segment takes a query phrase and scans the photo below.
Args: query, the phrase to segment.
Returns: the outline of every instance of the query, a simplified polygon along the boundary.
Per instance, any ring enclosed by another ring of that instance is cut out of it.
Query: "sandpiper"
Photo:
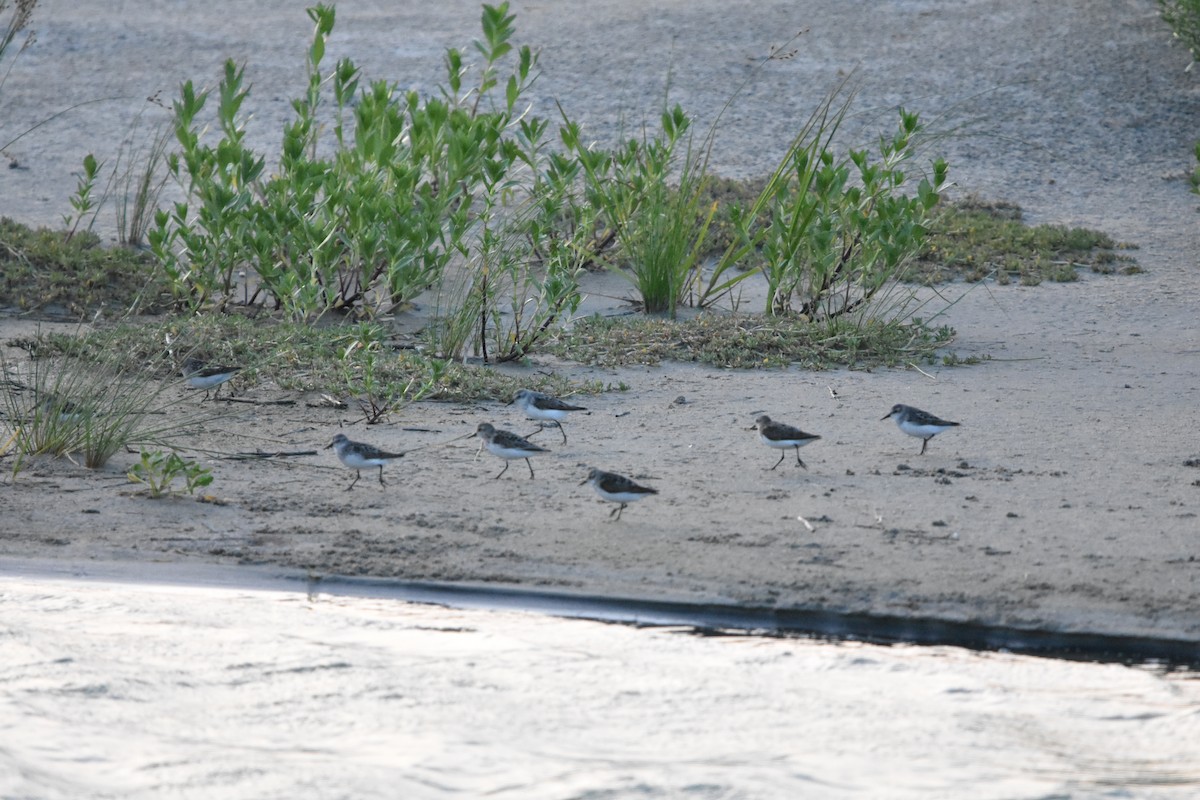
[[[344,434],[337,434],[325,449],[334,448],[337,456],[344,465],[356,470],[356,477],[346,490],[351,490],[361,477],[361,468],[379,466],[379,481],[382,486],[386,486],[382,476],[382,470],[384,466],[392,461],[403,457],[405,453],[391,453],[369,444],[349,440]]]
[[[549,451],[509,431],[496,429],[490,423],[480,423],[475,434],[483,440],[483,444],[491,453],[500,457],[505,460],[505,467],[494,478],[499,479],[508,468],[510,460],[524,458],[529,468],[531,480],[534,476],[534,471],[528,457]]]
[[[591,468],[586,479],[579,484],[579,486],[590,482],[598,495],[604,500],[621,504],[615,509],[609,512],[609,516],[619,520],[623,509],[630,503],[658,493],[658,490],[640,485],[628,478],[618,474]]]
[[[882,420],[895,417],[898,428],[906,434],[923,439],[922,449],[918,455],[924,455],[929,440],[941,432],[961,424],[941,419],[929,413],[911,406],[897,403]]]
[[[799,454],[799,448],[822,438],[818,435],[807,433],[798,428],[783,423],[772,421],[768,415],[762,415],[756,419],[754,428],[758,429],[762,442],[769,447],[785,450],[789,448],[795,448],[797,462],[802,468],[807,469]],[[779,461],[770,469],[774,470],[784,460],[786,453],[781,453]]]
[[[48,418],[64,423],[77,423],[92,415],[89,411],[79,404],[50,392],[44,394],[38,404],[42,413]]]
[[[521,389],[515,396],[513,401],[525,414],[528,418],[539,421],[539,433],[543,426],[542,423],[551,422],[559,429],[563,439],[563,444],[567,444],[567,438],[560,422],[571,412],[588,410],[586,408],[569,404],[558,398],[547,394],[527,389]]]
[[[205,399],[209,398],[209,391],[216,387],[216,392],[211,397],[215,400],[218,395],[222,385],[235,376],[241,369],[240,367],[218,366],[209,366],[201,359],[194,357],[189,357],[183,364],[182,373],[191,389],[205,389]]]

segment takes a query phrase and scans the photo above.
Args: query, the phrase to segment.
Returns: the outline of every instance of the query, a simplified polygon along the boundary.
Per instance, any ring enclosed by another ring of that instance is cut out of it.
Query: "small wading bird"
[[[623,510],[628,504],[642,499],[650,495],[657,494],[658,490],[640,485],[628,478],[618,474],[591,468],[586,479],[578,485],[583,485],[590,482],[598,495],[606,501],[620,504],[617,508],[610,511],[609,516],[619,520]]]
[[[356,470],[356,477],[346,490],[351,490],[361,477],[361,469],[374,466],[379,466],[379,481],[382,486],[386,486],[382,474],[383,467],[392,461],[403,457],[404,453],[391,453],[369,444],[349,440],[344,434],[337,434],[325,449],[334,448],[338,458],[347,467]]]
[[[483,446],[487,448],[489,452],[505,460],[505,466],[494,478],[499,479],[509,467],[509,461],[523,458],[526,462],[530,472],[530,478],[534,478],[534,471],[528,457],[549,451],[509,431],[495,429],[490,423],[480,423],[477,428],[476,435],[483,440]]]
[[[819,435],[807,433],[795,427],[786,424],[773,421],[766,415],[757,417],[754,429],[758,430],[762,441],[766,446],[783,450],[790,448],[795,448],[797,464],[803,468],[808,469],[799,455],[799,448],[820,439]],[[787,453],[781,453],[780,459],[769,469],[774,470],[784,459]]]
[[[92,415],[81,405],[52,393],[46,393],[38,404],[43,414],[59,422],[68,423],[75,423],[80,422]]]
[[[906,434],[923,439],[922,449],[918,455],[923,455],[926,451],[928,442],[936,435],[952,427],[958,427],[960,423],[943,420],[929,413],[911,406],[896,403],[891,410],[881,421],[894,416],[899,429]]]
[[[558,427],[562,436],[563,444],[567,444],[567,438],[561,422],[570,412],[587,410],[586,408],[568,404],[556,397],[527,389],[521,389],[515,396],[513,401],[523,412],[529,418],[539,422],[539,432],[544,427],[544,423],[549,422]]]
[[[234,377],[242,369],[238,367],[218,366],[208,366],[200,358],[190,357],[184,362],[182,373],[191,389],[205,389],[205,399],[209,399],[209,391],[216,387],[216,392],[211,397],[215,400],[219,395],[222,385]]]

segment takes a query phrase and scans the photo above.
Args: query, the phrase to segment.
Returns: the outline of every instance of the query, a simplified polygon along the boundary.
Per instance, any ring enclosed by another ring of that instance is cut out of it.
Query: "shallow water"
[[[1192,798],[1200,793],[1200,678],[1195,674],[972,651],[949,647],[883,646],[744,636],[705,637],[667,628],[638,628],[522,612],[452,609],[385,598],[340,596],[287,589],[173,585],[14,575],[0,587],[0,798],[445,798],[964,798]]]

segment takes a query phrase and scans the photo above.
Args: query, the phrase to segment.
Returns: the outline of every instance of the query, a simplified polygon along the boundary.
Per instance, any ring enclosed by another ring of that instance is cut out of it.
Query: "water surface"
[[[454,609],[383,598],[306,593],[282,584],[274,590],[43,577],[6,577],[0,587],[0,798],[580,798],[612,800],[627,798],[1189,798],[1200,796],[1200,682],[1193,673],[967,651],[952,647],[883,646],[747,636],[704,637],[669,628],[639,628],[507,610]]]

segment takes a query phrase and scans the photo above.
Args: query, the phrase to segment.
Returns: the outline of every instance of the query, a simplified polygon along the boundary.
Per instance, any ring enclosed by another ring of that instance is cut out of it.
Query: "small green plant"
[[[98,208],[100,202],[93,197],[93,192],[102,164],[90,153],[83,158],[83,173],[79,176],[75,193],[70,199],[70,203],[75,213],[71,215],[63,215],[64,226],[67,230],[65,236],[68,241],[74,236],[82,219],[88,214]],[[90,233],[92,225],[90,223],[87,229]],[[92,213],[92,224],[96,215]]]
[[[582,298],[578,282],[584,264],[590,257],[591,226],[583,225],[570,229],[559,227],[555,218],[562,198],[539,194],[521,208],[484,211],[481,235],[467,261],[472,280],[473,302],[465,307],[475,312],[477,353],[486,361],[501,363],[522,359],[556,322],[576,312]],[[538,191],[553,192],[557,190],[540,185]]]
[[[405,405],[419,401],[434,391],[445,372],[446,363],[434,358],[424,363],[427,368],[399,375],[394,371],[381,368],[382,332],[375,323],[359,323],[342,353],[343,385],[358,404],[367,425],[376,424]]]
[[[182,477],[184,481],[184,491],[191,496],[198,489],[209,486],[213,480],[211,470],[190,459],[185,459],[173,450],[168,453],[157,450],[152,451],[142,448],[140,452],[140,460],[130,468],[128,475],[129,481],[145,485],[150,497],[156,499],[174,493],[171,488],[175,481]]]
[[[526,117],[517,120],[498,155],[497,163],[482,176],[477,214],[469,237],[463,239],[460,262],[441,277],[436,294],[437,315],[426,331],[432,350],[441,357],[456,360],[465,356],[468,346],[485,361],[504,362],[521,359],[559,319],[576,311],[581,298],[577,278],[592,255],[592,234],[595,212],[579,202],[576,181],[579,167],[569,159],[547,149],[544,136],[549,124],[543,119]],[[513,33],[511,15],[499,15],[484,7],[486,41],[476,46],[486,57],[484,86],[489,86],[498,54],[506,52]],[[507,104],[518,96],[509,90],[501,114],[507,119],[518,110]],[[452,54],[451,88],[461,85],[455,73],[458,57]],[[524,55],[518,73],[526,75]]]

